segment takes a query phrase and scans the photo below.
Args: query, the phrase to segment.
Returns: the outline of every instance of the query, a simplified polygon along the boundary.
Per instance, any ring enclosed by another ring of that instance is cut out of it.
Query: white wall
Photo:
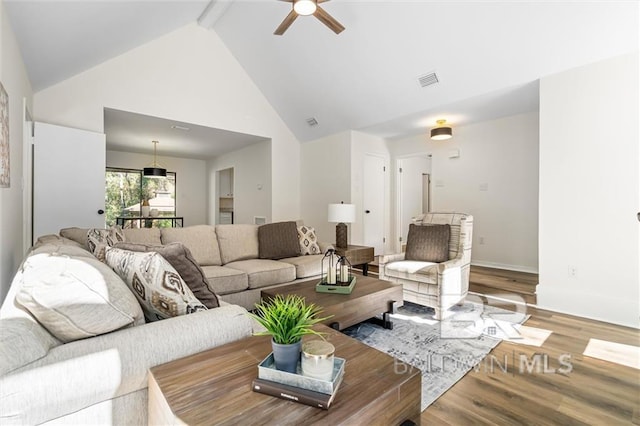
[[[184,217],[184,226],[207,224],[207,185],[206,162],[203,160],[158,156],[158,162],[172,172],[176,172],[177,183],[176,192],[176,215]],[[130,168],[141,169],[151,163],[152,155],[108,150],[106,154],[106,167]]]
[[[104,131],[103,108],[107,107],[206,126],[272,138],[272,217],[274,221],[300,215],[300,146],[298,142],[240,65],[231,54],[214,31],[207,30],[193,23],[103,63],[56,85],[34,94],[35,118],[39,121],[100,132]]]
[[[23,238],[23,229],[24,221],[23,202],[27,192],[23,191],[22,185],[23,173],[27,173],[23,165],[23,121],[25,100],[28,109],[32,110],[32,90],[14,34],[4,9],[4,3],[0,1],[0,81],[6,90],[9,100],[9,122],[10,170],[10,188],[0,188],[0,303],[4,300],[12,279],[21,261],[26,249]]]
[[[305,224],[314,227],[319,240],[325,242],[335,243],[335,223],[329,223],[327,219],[328,205],[332,203],[351,202],[351,131],[341,133],[301,144],[301,217]],[[348,226],[351,233],[351,225]]]
[[[426,134],[388,142],[394,160],[402,155],[425,153],[432,154],[431,165],[432,211],[458,211],[472,214],[474,218],[472,260],[473,264],[526,271],[537,272],[538,268],[538,116],[537,111],[453,128],[454,137],[446,141],[431,141]],[[460,158],[449,158],[449,152],[457,148],[460,153]],[[484,244],[480,244],[480,237],[484,237]],[[486,185],[486,191],[481,189],[481,185]]]
[[[272,222],[272,193],[271,180],[272,173],[271,162],[272,142],[267,140],[218,157],[210,161],[207,167],[209,201],[208,220],[210,224],[216,224],[216,212],[218,208],[218,199],[216,195],[216,172],[233,167],[234,171],[234,223],[254,223],[254,216],[265,216],[268,222]],[[281,216],[279,220],[290,220],[296,216]]]
[[[543,78],[540,85],[540,284],[538,288],[538,305],[545,308],[639,328],[640,306],[640,225],[635,214],[640,211],[639,76],[638,53],[614,58]],[[576,274],[571,277],[570,268],[574,268]]]
[[[351,131],[351,203],[356,204],[356,222],[351,225],[351,232],[349,242],[360,245],[364,244],[364,229],[363,225],[364,221],[364,163],[366,154],[373,154],[384,158],[387,171],[385,175],[385,186],[379,190],[384,192],[385,198],[384,227],[384,233],[386,240],[384,247],[384,252],[388,254],[390,241],[390,155],[385,139],[360,132]]]

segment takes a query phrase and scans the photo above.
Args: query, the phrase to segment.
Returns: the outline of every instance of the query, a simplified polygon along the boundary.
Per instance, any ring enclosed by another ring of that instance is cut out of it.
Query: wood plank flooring
[[[575,424],[612,425],[640,424],[640,370],[581,355],[591,338],[631,345],[640,346],[640,334],[639,330],[528,307],[528,313],[532,316],[525,325],[554,331],[541,347],[526,346],[507,342],[500,343],[482,362],[422,413],[421,424],[438,425],[488,424],[495,425],[571,425]]]
[[[422,425],[640,425],[640,370],[606,361],[584,356],[583,352],[591,338],[640,347],[640,330],[529,307],[526,312],[532,316],[524,325],[552,331],[546,341],[539,347],[502,342],[478,365],[421,414]],[[470,290],[482,294],[513,292],[521,296],[530,303],[535,303],[535,288],[538,283],[538,275],[471,266]],[[370,266],[370,271],[377,272],[376,266]]]

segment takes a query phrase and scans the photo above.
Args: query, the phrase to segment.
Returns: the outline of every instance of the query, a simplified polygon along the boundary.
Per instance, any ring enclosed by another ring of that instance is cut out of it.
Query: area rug
[[[515,315],[511,312],[497,308],[468,302],[461,306],[455,306],[447,312],[448,317],[440,321],[434,320],[434,309],[406,302],[393,317],[393,330],[388,330],[374,323],[364,322],[343,330],[344,333],[368,345],[396,358],[398,371],[403,371],[407,368],[419,368],[422,373],[422,411],[429,406],[474,367],[479,364],[492,349],[499,344],[502,339],[512,338],[518,327],[510,326],[520,324],[527,319],[526,315]]]

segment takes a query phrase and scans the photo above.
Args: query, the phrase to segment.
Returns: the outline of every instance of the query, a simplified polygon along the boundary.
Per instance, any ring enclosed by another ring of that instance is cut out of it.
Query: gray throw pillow
[[[274,260],[292,257],[300,256],[301,253],[296,222],[290,221],[288,222],[280,222],[263,225],[258,228],[259,254],[259,258],[264,259],[274,259]]]
[[[212,289],[202,270],[194,258],[190,251],[184,244],[176,242],[165,245],[153,245],[126,243],[116,243],[115,248],[137,252],[156,252],[169,262],[182,278],[198,300],[210,309],[219,307],[219,301],[217,296]]]
[[[449,250],[450,224],[436,225],[420,225],[410,224],[405,255],[405,260],[413,260],[438,263],[448,261]]]

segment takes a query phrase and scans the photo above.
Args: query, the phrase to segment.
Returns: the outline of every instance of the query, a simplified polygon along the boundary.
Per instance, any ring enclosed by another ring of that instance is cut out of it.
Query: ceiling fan
[[[343,26],[323,9],[319,5],[319,3],[323,3],[330,0],[279,0],[292,3],[292,9],[275,31],[274,35],[283,35],[299,15],[306,16],[313,15],[333,31],[338,34],[346,28]]]

